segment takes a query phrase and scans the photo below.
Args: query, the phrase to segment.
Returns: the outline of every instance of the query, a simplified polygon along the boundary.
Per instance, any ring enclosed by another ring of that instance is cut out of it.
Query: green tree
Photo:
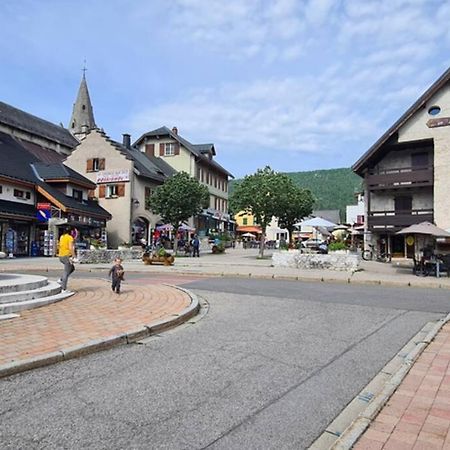
[[[179,172],[166,180],[164,184],[158,187],[150,198],[147,205],[153,212],[160,215],[165,223],[170,223],[176,231],[182,223],[186,221],[192,216],[199,214],[209,203],[209,193],[208,188],[200,183],[185,172]],[[178,246],[177,235],[175,231],[174,246],[174,250],[176,254]]]
[[[307,189],[303,189],[297,186],[293,180],[287,174],[279,174],[278,180],[281,193],[280,200],[278,204],[278,209],[276,216],[278,219],[278,226],[281,228],[285,228],[289,231],[290,243],[292,242],[293,233],[295,229],[294,224],[300,221],[305,217],[311,214],[315,201],[315,200],[311,192]]]
[[[279,204],[282,197],[279,185],[281,174],[274,172],[268,165],[263,169],[258,169],[256,173],[245,177],[235,188],[230,198],[230,207],[233,212],[243,211],[253,215],[256,223],[260,224],[262,230],[259,255],[263,258],[264,252],[264,245],[266,233],[266,228],[271,221],[273,216],[276,216],[279,211]]]

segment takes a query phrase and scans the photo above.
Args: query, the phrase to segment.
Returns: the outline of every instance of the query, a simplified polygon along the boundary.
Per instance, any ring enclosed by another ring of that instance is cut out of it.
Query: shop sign
[[[96,181],[97,184],[104,183],[111,183],[128,181],[130,180],[129,169],[116,169],[112,170],[105,170],[97,172]]]
[[[37,206],[37,210],[51,210],[51,203],[37,203],[36,208]]]

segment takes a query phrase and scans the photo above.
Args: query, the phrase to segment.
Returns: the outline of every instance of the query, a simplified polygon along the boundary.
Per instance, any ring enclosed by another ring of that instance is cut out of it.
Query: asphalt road
[[[210,307],[203,319],[139,344],[118,348],[0,380],[0,448],[109,449],[306,449],[345,406],[426,322],[440,318],[450,309],[449,291],[387,288],[338,284],[236,279],[198,280],[184,285],[208,301]],[[133,282],[143,282],[136,277]]]

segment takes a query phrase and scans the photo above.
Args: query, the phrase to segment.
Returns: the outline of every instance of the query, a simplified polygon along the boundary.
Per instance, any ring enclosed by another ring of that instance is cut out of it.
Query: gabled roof
[[[178,142],[195,156],[197,160],[213,167],[220,172],[221,172],[234,179],[234,176],[219,164],[205,155],[206,152],[212,151],[215,156],[215,151],[214,144],[193,144],[183,138],[177,133],[175,133],[167,127],[164,126],[149,132],[145,133],[132,144],[135,147],[142,143],[143,140],[148,137],[154,137],[169,136]]]
[[[39,136],[60,144],[66,147],[73,148],[78,144],[78,142],[67,129],[40,118],[16,108],[3,102],[0,102],[0,123],[3,123],[11,127],[16,128],[34,135]]]
[[[364,169],[380,148],[384,144],[395,135],[404,124],[418,111],[425,106],[428,101],[444,86],[450,81],[450,67],[444,73],[436,82],[432,84],[406,112],[381,136],[363,155],[352,167],[353,171],[359,174]]]

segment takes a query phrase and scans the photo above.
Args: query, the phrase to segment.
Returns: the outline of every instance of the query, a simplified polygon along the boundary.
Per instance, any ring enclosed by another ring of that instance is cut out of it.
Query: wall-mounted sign
[[[450,125],[450,117],[443,117],[441,118],[429,119],[426,124],[430,128],[441,127]]]
[[[129,181],[130,179],[129,173],[129,169],[115,169],[113,170],[105,170],[97,172],[96,181],[97,184],[106,183],[111,183]]]
[[[51,203],[37,203],[36,208],[39,210],[51,210]]]
[[[48,221],[51,217],[51,210],[49,209],[38,209],[36,214],[36,218],[37,218],[39,222],[48,222]]]

